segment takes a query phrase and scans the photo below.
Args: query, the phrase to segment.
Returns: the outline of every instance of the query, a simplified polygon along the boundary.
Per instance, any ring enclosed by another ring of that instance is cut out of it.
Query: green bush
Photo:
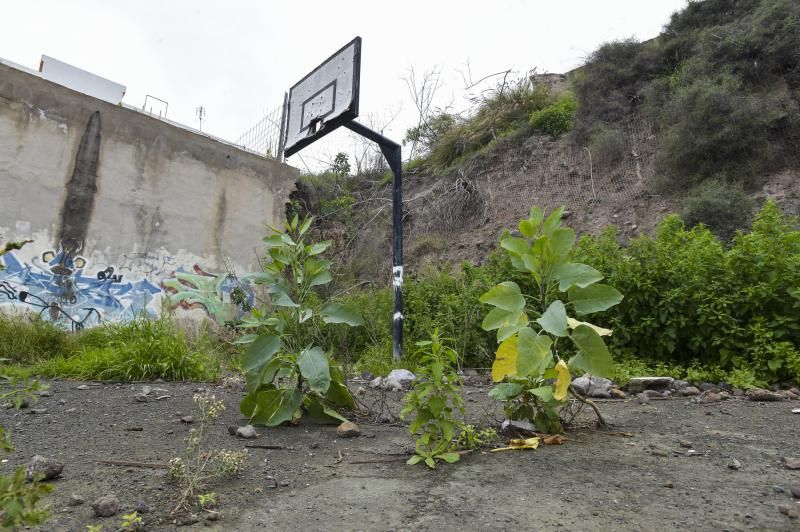
[[[583,237],[578,254],[591,262],[626,295],[624,302],[605,314],[602,325],[613,328],[612,345],[620,352],[634,353],[637,357],[687,364],[697,361],[703,366],[718,365],[722,371],[751,370],[756,379],[770,382],[800,379],[797,351],[800,341],[800,232],[796,219],[784,216],[774,203],[768,202],[755,218],[751,232],[735,236],[730,248],[726,248],[708,229],[699,226],[688,230],[677,216],[667,217],[659,227],[655,237],[641,236],[624,249],[617,244],[613,233],[607,232],[597,238]]]
[[[754,202],[745,193],[741,185],[726,182],[717,178],[705,181],[689,190],[681,202],[681,212],[682,218],[689,227],[701,224],[706,226],[723,241],[730,241],[736,230],[743,229],[750,220]]]
[[[529,124],[531,128],[543,134],[549,135],[554,138],[573,129],[575,125],[575,119],[577,104],[573,94],[567,93],[559,98],[556,102],[540,110],[532,112],[529,119]]]
[[[625,140],[622,133],[618,128],[604,125],[594,128],[590,138],[589,146],[593,159],[596,163],[612,166],[621,162],[625,155]]]

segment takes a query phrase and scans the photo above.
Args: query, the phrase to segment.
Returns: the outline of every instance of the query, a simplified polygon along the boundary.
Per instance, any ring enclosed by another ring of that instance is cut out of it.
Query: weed
[[[120,525],[121,529],[126,532],[137,532],[145,530],[145,526],[143,520],[135,510],[134,512],[127,514],[122,515],[122,519]]]
[[[554,138],[571,130],[575,125],[576,107],[576,101],[573,93],[566,93],[560,97],[556,102],[540,110],[532,112],[529,119],[529,124],[531,128],[543,134],[549,135]]]
[[[453,463],[460,459],[460,455],[454,451],[454,435],[463,425],[453,414],[458,413],[464,416],[463,403],[460,378],[454,369],[459,355],[445,344],[445,339],[441,338],[438,330],[434,330],[429,340],[417,342],[417,378],[411,390],[405,395],[401,418],[413,417],[409,426],[409,431],[415,438],[415,453],[406,463],[413,465],[422,461],[431,469],[435,469],[437,460]]]
[[[491,446],[500,440],[500,436],[495,429],[491,428],[480,429],[470,424],[467,424],[462,426],[456,441],[456,445],[459,449],[472,450]]]
[[[181,494],[177,505],[172,514],[191,509],[195,501],[200,501],[198,492],[215,479],[228,476],[236,476],[242,471],[248,455],[247,450],[233,451],[208,449],[204,447],[204,439],[209,426],[225,408],[224,403],[213,395],[207,393],[195,395],[193,399],[199,411],[197,428],[192,428],[185,441],[187,445],[184,458],[177,457],[170,460],[169,476],[181,486]]]

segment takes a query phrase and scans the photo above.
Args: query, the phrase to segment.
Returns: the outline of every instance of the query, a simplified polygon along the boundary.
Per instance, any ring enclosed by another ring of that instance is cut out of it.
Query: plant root
[[[597,418],[597,425],[604,428],[608,427],[607,423],[594,402],[588,399],[577,392],[573,385],[570,384],[569,391],[576,399],[584,405],[589,406],[594,412]]]

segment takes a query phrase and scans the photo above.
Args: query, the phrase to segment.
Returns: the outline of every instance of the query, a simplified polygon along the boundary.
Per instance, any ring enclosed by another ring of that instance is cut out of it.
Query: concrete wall
[[[157,313],[165,302],[171,307],[198,308],[221,320],[236,315],[237,286],[252,299],[247,272],[256,271],[266,224],[281,225],[285,211],[285,204],[299,174],[295,169],[121,106],[116,106],[0,64],[0,241],[30,239],[34,242],[3,258],[7,270],[0,272],[0,307],[34,309],[69,326],[130,317],[139,312]]]

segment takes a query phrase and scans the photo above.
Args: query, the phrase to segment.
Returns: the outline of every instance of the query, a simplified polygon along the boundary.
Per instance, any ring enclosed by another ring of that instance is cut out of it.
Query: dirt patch
[[[143,384],[98,384],[74,382],[51,382],[52,396],[41,398],[35,408],[47,408],[47,413],[2,411],[0,422],[11,430],[16,450],[2,466],[5,474],[37,453],[63,461],[66,468],[47,501],[54,514],[42,530],[83,530],[87,524],[103,523],[105,528],[115,530],[121,518],[93,518],[90,502],[111,492],[119,497],[124,514],[142,500],[152,511],[144,516],[149,530],[170,530],[176,527],[170,512],[179,497],[164,469],[100,464],[99,460],[166,464],[170,458],[181,455],[190,426],[179,419],[193,412],[192,394],[206,387],[226,402],[227,409],[210,431],[208,443],[216,448],[239,449],[250,443],[283,446],[283,450],[252,449],[243,477],[216,485],[222,518],[215,522],[200,521],[190,527],[215,530],[589,530],[748,530],[787,530],[799,524],[779,511],[778,505],[800,506],[789,494],[789,482],[800,479],[800,472],[782,468],[781,457],[800,457],[800,415],[791,413],[798,403],[760,403],[737,399],[704,406],[676,398],[642,405],[635,401],[607,401],[600,404],[615,433],[609,434],[586,428],[568,434],[572,440],[561,446],[543,447],[535,451],[467,454],[460,463],[430,471],[421,466],[406,466],[401,455],[413,446],[404,426],[361,422],[362,436],[355,439],[337,439],[335,428],[306,425],[259,430],[259,439],[243,440],[230,436],[226,427],[245,424],[237,410],[242,390],[207,385],[150,383],[154,396],[171,396],[162,400],[136,401]],[[465,388],[470,419],[489,422],[502,416],[496,404],[486,398],[487,386]],[[67,505],[73,493],[88,501],[80,506]],[[401,395],[389,394],[389,407],[396,410]],[[727,466],[733,457],[742,464],[740,471]],[[689,442],[696,453],[689,454],[681,442]]]

